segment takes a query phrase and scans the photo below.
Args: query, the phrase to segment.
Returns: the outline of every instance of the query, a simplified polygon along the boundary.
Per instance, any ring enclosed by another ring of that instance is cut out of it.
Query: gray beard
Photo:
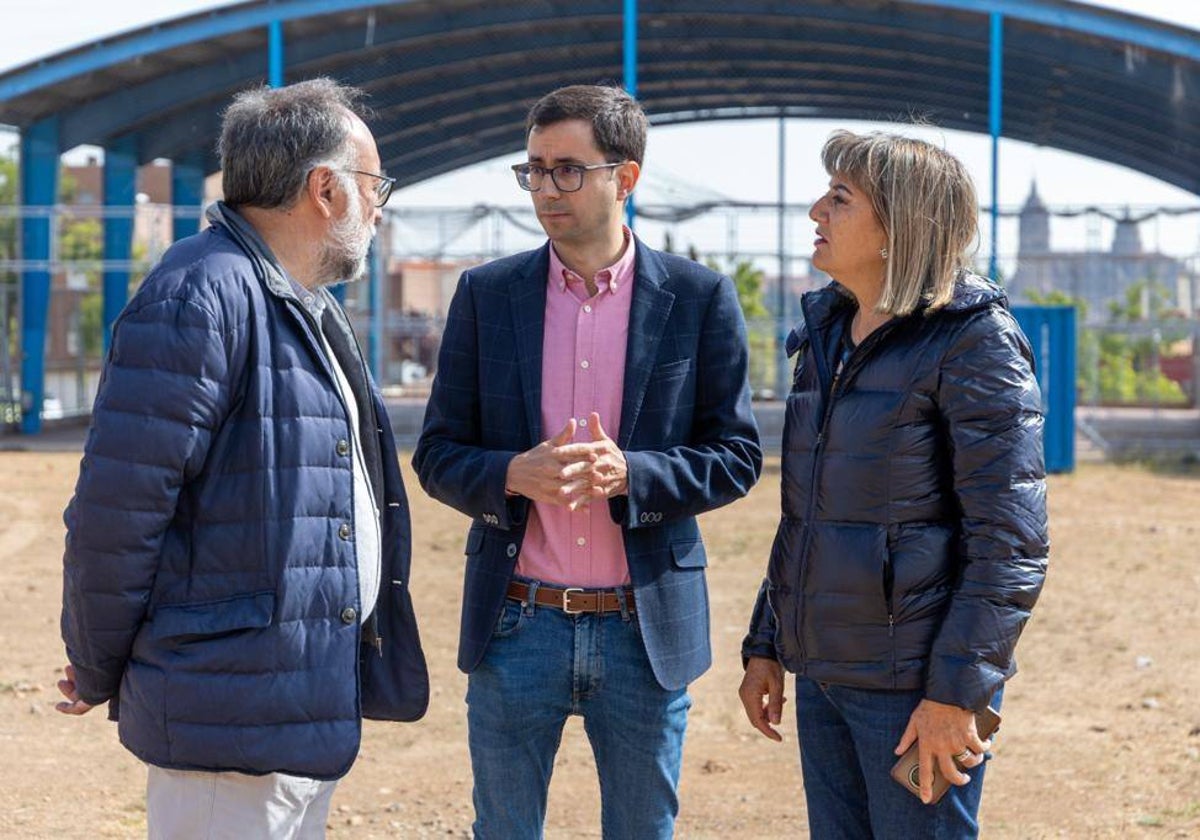
[[[348,215],[335,223],[324,246],[321,258],[320,285],[326,285],[347,282],[355,282],[367,274],[369,248],[374,235],[369,227],[358,223]]]

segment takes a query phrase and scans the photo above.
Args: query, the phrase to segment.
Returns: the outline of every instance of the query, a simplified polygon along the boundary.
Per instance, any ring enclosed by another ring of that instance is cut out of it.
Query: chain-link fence
[[[1196,406],[1200,322],[1196,318],[1199,257],[1194,253],[1170,254],[1156,244],[1162,230],[1142,247],[1126,227],[1110,248],[1093,236],[1092,247],[1012,251],[1002,255],[1000,275],[1015,303],[1070,304],[1079,307],[1077,392],[1080,405],[1173,407]],[[104,271],[126,272],[131,290],[170,241],[171,207],[144,203],[135,208],[133,259],[122,263],[104,262],[101,242],[105,213],[130,212],[69,205],[26,211],[10,206],[0,208],[0,240],[7,230],[11,240],[0,268],[0,422],[11,427],[30,406],[21,406],[22,324],[22,271],[49,270],[51,291],[45,335],[43,420],[87,414],[94,396],[103,354],[101,277]],[[469,265],[543,244],[545,238],[529,206],[478,205],[468,208],[389,208],[379,238],[381,289],[362,282],[347,288],[346,304],[381,383],[396,393],[424,394],[435,369],[442,324],[459,275]],[[787,205],[781,226],[778,205],[718,202],[703,206],[647,203],[638,209],[637,234],[653,247],[674,251],[716,267],[734,279],[745,312],[751,352],[750,382],[756,398],[774,398],[788,370],[781,360],[781,340],[801,316],[800,295],[828,281],[807,262],[807,206]],[[19,259],[16,237],[22,218],[49,212],[54,222],[50,260],[36,265]],[[1135,233],[1162,222],[1152,215],[1133,225]],[[1029,232],[1013,226],[1013,241],[1029,243]],[[1119,244],[1133,252],[1113,253]]]

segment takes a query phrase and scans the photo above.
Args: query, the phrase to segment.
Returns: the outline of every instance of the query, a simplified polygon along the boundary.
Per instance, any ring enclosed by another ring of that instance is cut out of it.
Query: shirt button
[[[514,543],[509,543],[506,548],[506,553],[507,557],[512,558],[516,556],[518,551],[518,546]]]
[[[576,542],[578,546],[586,546],[586,538],[581,536],[577,538]]]
[[[344,439],[339,439],[336,445],[336,451],[338,455],[344,457],[348,455],[350,451],[350,446],[348,441]]]
[[[588,423],[587,418],[580,418],[578,422],[579,426],[583,427],[587,427]]]
[[[339,537],[344,540],[349,540],[351,536],[351,526],[347,523],[342,523],[338,530]]]
[[[353,624],[357,618],[357,611],[352,607],[346,607],[341,611],[340,616],[341,620],[346,624]]]
[[[588,360],[584,360],[579,364],[581,364],[581,368],[586,369],[590,368],[590,364]]]
[[[591,313],[592,309],[593,308],[589,305],[584,305],[582,310],[586,313]]]

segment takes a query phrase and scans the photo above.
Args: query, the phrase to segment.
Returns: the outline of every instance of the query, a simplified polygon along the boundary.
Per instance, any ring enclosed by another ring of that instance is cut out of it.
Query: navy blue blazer
[[[645,648],[658,682],[666,689],[682,688],[711,665],[705,550],[695,516],[746,495],[761,473],[762,455],[747,382],[748,352],[744,322],[732,280],[687,259],[655,251],[636,240],[636,268],[630,316],[619,445],[628,462],[628,496],[609,500],[610,515],[621,525]],[[413,464],[425,492],[473,518],[466,542],[466,568],[458,666],[469,673],[481,660],[500,614],[524,535],[530,500],[504,495],[507,465],[513,457],[546,439],[540,421],[543,327],[549,260],[549,244],[463,272],[450,307],[431,395]]]

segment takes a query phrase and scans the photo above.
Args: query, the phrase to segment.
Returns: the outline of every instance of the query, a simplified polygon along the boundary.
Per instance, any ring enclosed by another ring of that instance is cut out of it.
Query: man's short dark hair
[[[221,160],[224,199],[231,207],[248,206],[266,209],[290,207],[297,200],[311,169],[318,164],[336,161],[343,166],[354,167],[347,111],[365,119],[367,111],[360,103],[364,92],[326,78],[317,78],[279,88],[259,87],[239,93],[224,113],[218,151]]]
[[[569,120],[582,120],[592,125],[594,140],[608,162],[633,161],[642,164],[645,150],[648,126],[648,120],[640,105],[624,90],[615,86],[593,85],[572,85],[555,90],[542,97],[529,111],[525,128],[526,138],[535,126],[542,127]]]

